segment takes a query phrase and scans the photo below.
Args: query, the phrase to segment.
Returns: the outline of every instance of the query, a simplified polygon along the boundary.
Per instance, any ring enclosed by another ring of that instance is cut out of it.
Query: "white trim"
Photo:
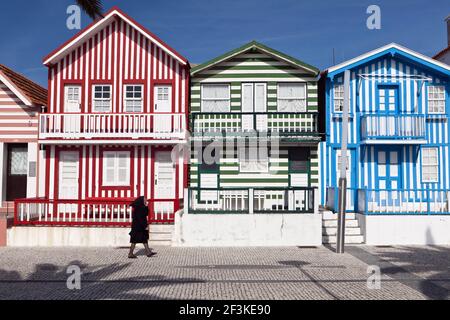
[[[61,55],[66,53],[81,40],[90,35],[95,33],[105,25],[115,15],[119,16],[123,20],[137,30],[143,35],[151,41],[163,49],[167,53],[178,61],[185,66],[188,63],[180,58],[170,50],[164,46],[161,42],[158,41],[123,15],[122,13],[117,10],[112,10],[109,14],[86,30],[81,34],[77,37],[68,43],[54,54],[44,61],[44,65],[51,63]]]
[[[286,58],[266,50],[256,45],[252,45],[251,47],[247,47],[241,50],[216,61],[213,63],[192,73],[192,75],[194,75],[206,69],[208,69],[213,66],[219,64],[236,56],[255,48],[259,50],[264,52],[264,53],[277,58],[278,59],[282,60],[295,67],[304,69],[311,73],[315,74],[318,72],[314,70],[304,66],[300,66],[294,62]]]
[[[437,66],[438,66],[450,71],[450,66],[419,53],[402,46],[395,43],[392,43],[366,53],[346,61],[334,66],[330,67],[326,70],[330,73],[345,67],[361,60],[363,60],[386,50],[394,48],[412,55],[420,59],[422,59]]]
[[[183,139],[175,140],[165,140],[161,139],[149,140],[145,139],[115,140],[83,140],[38,140],[38,144],[55,145],[104,145],[108,144],[121,145],[126,145],[128,144],[133,145],[137,144],[142,145],[168,145],[183,144],[187,144],[187,141]],[[14,136],[10,136],[17,138],[24,137],[28,137],[28,136]],[[9,138],[9,136],[3,138]],[[29,136],[30,137],[35,137],[33,136]]]
[[[0,81],[4,83],[23,103],[28,106],[32,106],[34,104],[23,94],[22,93],[4,74],[0,71]]]
[[[365,140],[364,139],[363,144],[369,144],[373,145],[378,144],[397,145],[409,145],[424,144],[428,143],[427,140],[392,140],[386,139],[388,140]]]

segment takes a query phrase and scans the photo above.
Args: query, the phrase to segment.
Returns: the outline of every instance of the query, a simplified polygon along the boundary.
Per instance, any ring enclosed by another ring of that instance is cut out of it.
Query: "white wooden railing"
[[[191,113],[193,133],[197,135],[202,134],[227,133],[240,133],[251,132],[268,133],[284,135],[313,135],[318,133],[318,113],[311,112],[297,113],[284,113],[280,112],[260,113],[230,112],[226,113],[200,113]]]
[[[380,215],[384,214],[391,215],[415,215],[450,214],[450,190],[440,189],[401,189],[397,190],[375,189],[358,189],[358,212],[367,215]]]
[[[387,139],[392,140],[422,140],[426,139],[426,134],[425,117],[422,115],[410,115],[401,114],[397,115],[363,115],[361,119],[361,138],[364,140],[378,140],[376,139],[385,140]]]
[[[28,199],[16,199],[14,202],[14,225],[46,225],[69,226],[130,226],[132,215],[132,210],[129,205],[134,199],[110,199],[106,198],[98,199],[74,200],[51,199],[39,198],[32,198]],[[179,209],[179,200],[173,199],[148,199],[149,216],[148,218],[150,223],[174,223],[174,213]]]
[[[53,113],[49,114],[41,114],[39,120],[39,139],[93,139],[98,138],[127,139],[184,139],[186,134],[186,115],[179,113],[146,114],[140,113],[91,113],[87,114],[77,113]]]
[[[224,189],[205,189],[193,188],[189,189],[188,198],[188,202],[189,213],[241,213],[245,214],[262,213],[311,213],[315,212],[315,204],[314,200],[315,192],[314,188],[306,187],[294,187],[292,188],[246,188]]]

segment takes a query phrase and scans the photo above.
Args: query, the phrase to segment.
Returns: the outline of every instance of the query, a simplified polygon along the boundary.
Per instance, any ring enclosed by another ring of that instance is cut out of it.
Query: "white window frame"
[[[231,88],[230,84],[220,83],[206,83],[201,85],[201,112],[215,113],[215,112],[219,113],[222,111],[216,111],[212,110],[208,111],[204,111],[204,105],[203,101],[226,101],[228,102],[227,107],[227,111],[224,112],[230,112],[231,104]],[[205,98],[204,95],[204,88],[209,86],[222,86],[227,87],[227,91],[228,95],[226,98],[219,98],[221,99],[213,98]]]
[[[262,113],[260,112],[264,113],[267,112],[267,83],[263,82],[246,82],[241,84],[241,112],[245,112],[243,110],[243,97],[244,87],[247,86],[251,86],[252,90],[252,111],[250,112]],[[259,86],[263,87],[264,91],[263,96],[264,100],[263,101],[263,110],[257,110],[256,99],[256,88]]]
[[[92,108],[93,112],[100,113],[104,113],[111,112],[112,108],[112,95],[113,97],[112,90],[112,85],[106,84],[96,84],[92,86]],[[95,95],[95,89],[98,87],[109,87],[110,97],[109,99],[103,98],[96,98]],[[95,102],[97,101],[101,101],[104,102],[109,101],[109,109],[107,110],[100,110],[102,111],[96,110]]]
[[[124,112],[131,113],[142,113],[143,111],[143,103],[144,105],[143,98],[143,92],[144,90],[143,85],[139,84],[126,84],[124,85],[123,96],[123,100]],[[141,96],[140,98],[132,97],[131,98],[127,97],[127,89],[128,87],[132,87],[132,92],[134,96],[135,92],[136,94],[135,87],[140,87],[141,91]],[[134,110],[132,111],[127,110],[127,102],[134,102],[132,103],[140,102],[140,106],[139,111]]]
[[[344,100],[344,85],[339,83],[333,85],[333,111],[336,113],[341,113],[343,112]],[[341,109],[337,109],[337,102],[338,102],[342,103],[340,105]],[[338,97],[336,94],[339,93],[341,96]]]
[[[446,89],[444,85],[428,85],[428,92],[427,96],[428,112],[430,114],[445,114],[446,110]],[[430,102],[436,103],[443,102],[443,110],[433,111],[429,108],[431,107],[431,103]],[[430,95],[433,95],[442,93],[443,97],[436,97]],[[438,89],[443,91],[441,92],[437,92]]]
[[[126,187],[130,186],[130,180],[131,170],[130,163],[131,151],[103,151],[103,157],[102,162],[103,160],[102,181],[102,185],[108,187]],[[119,167],[119,155],[126,155],[125,160],[126,158],[126,164],[124,168],[127,169],[126,173],[126,178],[124,181],[120,181],[119,176],[119,171],[122,167]],[[106,179],[107,175],[106,171],[111,168],[107,166],[107,155],[111,155],[114,160],[114,167],[113,165],[114,173],[114,177],[112,181],[107,181]]]
[[[74,103],[78,104],[79,110],[81,107],[81,94],[82,92],[81,85],[72,84],[68,84],[64,86],[64,111],[65,113],[68,108],[68,104],[70,103]],[[70,93],[71,88],[72,89],[78,89],[78,100],[69,100],[70,95],[73,95],[73,93]]]
[[[437,183],[439,180],[439,151],[438,147],[423,147],[421,149],[422,173],[421,171],[422,182],[425,183]],[[432,174],[436,174],[436,178],[426,177],[424,171],[425,168],[434,168],[434,172]],[[425,154],[430,150],[435,150],[436,163],[430,163],[428,162],[432,156],[429,155],[429,154]]]
[[[247,158],[247,152],[248,154],[251,148],[247,146],[245,147],[242,146],[238,148],[239,169],[241,173],[269,173],[269,157],[268,153],[269,151],[267,147],[266,153],[267,159],[259,159],[260,155],[259,150],[260,146],[252,147],[256,149],[258,160],[254,161],[248,156]]]
[[[299,100],[304,101],[304,110],[298,111],[289,111],[292,112],[307,112],[308,107],[307,94],[308,87],[306,82],[285,82],[281,83],[277,83],[277,111],[280,112],[287,112],[285,111],[280,110],[280,100]],[[289,85],[293,86],[294,85],[300,85],[304,87],[304,97],[299,96],[297,97],[284,97],[280,96],[280,87],[285,86],[289,86]]]

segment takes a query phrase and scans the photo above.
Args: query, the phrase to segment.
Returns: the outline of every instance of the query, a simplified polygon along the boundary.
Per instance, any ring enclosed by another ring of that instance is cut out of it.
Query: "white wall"
[[[429,245],[433,244],[438,245],[450,245],[450,216],[440,215],[442,216],[435,215],[429,216],[423,215],[417,216],[409,215],[369,216],[357,214],[357,218],[360,224],[361,230],[365,237],[365,244],[370,245]]]
[[[320,214],[187,214],[185,213],[181,215],[177,213],[175,217],[175,229],[172,242],[174,246],[290,246],[320,246],[322,242],[322,223]]]
[[[6,150],[7,145],[3,142],[0,142],[0,207],[2,206],[2,202],[6,200],[6,177],[7,171],[6,173],[7,157],[7,148]]]
[[[38,153],[38,147],[37,143],[33,142],[29,142],[31,143],[28,143],[28,156],[27,177],[27,198],[33,198],[37,196],[37,192],[36,187],[37,186],[36,182],[38,171],[37,165]],[[36,164],[36,168],[35,175],[34,177],[30,177],[30,162],[35,162]]]

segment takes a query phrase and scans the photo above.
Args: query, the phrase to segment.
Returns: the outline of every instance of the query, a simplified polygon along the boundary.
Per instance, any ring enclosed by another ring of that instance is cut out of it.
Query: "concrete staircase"
[[[172,224],[151,224],[149,230],[150,228],[149,239],[149,245],[152,246],[170,246],[172,243],[172,236],[174,229],[174,225]]]
[[[327,210],[322,210],[322,242],[325,244],[335,244],[337,241],[337,214]],[[345,244],[360,244],[364,243],[364,237],[361,232],[358,221],[355,217],[355,213],[346,213],[345,230]]]

